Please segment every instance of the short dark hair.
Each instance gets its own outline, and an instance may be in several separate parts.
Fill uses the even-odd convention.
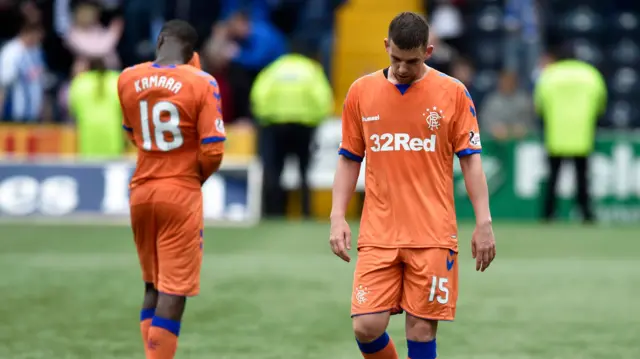
[[[26,21],[21,24],[20,31],[20,33],[25,34],[31,34],[37,32],[44,32],[44,29],[41,24],[32,22],[28,22]]]
[[[427,21],[423,16],[413,12],[402,12],[395,17],[391,22],[389,26],[388,35],[389,39],[399,48],[403,50],[408,50],[418,48],[423,46],[426,47],[429,37],[429,25]]]
[[[160,32],[160,36],[163,36],[177,40],[183,45],[183,52],[186,61],[190,60],[195,49],[198,39],[198,35],[195,28],[185,21],[176,19],[168,21],[164,24]]]

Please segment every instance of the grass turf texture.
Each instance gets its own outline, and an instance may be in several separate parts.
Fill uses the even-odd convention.
[[[640,240],[637,227],[583,227],[568,225],[507,224],[494,226],[498,242],[498,259],[486,273],[475,273],[469,247],[472,226],[461,225],[460,290],[456,322],[440,324],[438,342],[440,358],[516,359],[535,358],[640,358],[640,301]],[[293,222],[266,222],[252,229],[208,228],[205,233],[205,261],[203,266],[201,295],[188,301],[177,358],[260,359],[278,358],[343,359],[360,357],[352,335],[349,314],[353,263],[345,264],[331,254],[327,244],[328,224]],[[143,290],[130,230],[126,227],[80,226],[27,226],[2,224],[0,228],[0,294],[0,359],[55,358],[143,358],[138,319]],[[388,331],[396,341],[401,358],[406,357],[403,317],[395,316]]]

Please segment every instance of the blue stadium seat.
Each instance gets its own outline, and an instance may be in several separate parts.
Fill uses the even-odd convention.
[[[602,124],[606,127],[610,127],[622,129],[633,127],[636,128],[640,127],[640,108],[632,102],[624,100],[613,99],[609,104],[608,110],[605,116],[605,120]]]
[[[640,99],[640,73],[638,70],[628,67],[622,67],[614,70],[608,78],[608,87],[612,98],[627,99],[636,102]]]
[[[501,68],[504,53],[503,48],[503,39],[499,36],[485,36],[474,39],[471,46],[471,51],[476,67],[482,69],[492,69],[496,70]]]
[[[474,86],[478,92],[484,94],[493,91],[497,86],[499,71],[490,69],[482,69],[477,72],[474,81]]]
[[[591,7],[581,5],[574,9],[568,11],[557,18],[559,30],[570,36],[575,36],[588,37],[593,39],[598,38],[602,35],[606,27],[601,15]]]
[[[609,51],[609,58],[612,63],[617,67],[622,66],[627,66],[631,67],[640,68],[640,44],[631,38],[625,37],[618,41],[612,45]]]
[[[640,38],[640,15],[636,12],[626,11],[624,12],[618,12],[611,15],[609,19],[608,30],[608,38],[613,41],[625,38],[633,38],[637,39]]]
[[[601,69],[606,66],[605,59],[602,48],[596,42],[591,39],[583,38],[573,38],[569,41],[571,41],[573,48],[575,54],[578,59],[585,61]]]
[[[503,30],[504,16],[502,8],[497,5],[488,4],[480,7],[472,17],[472,24],[471,28],[479,34],[486,33],[499,33]]]

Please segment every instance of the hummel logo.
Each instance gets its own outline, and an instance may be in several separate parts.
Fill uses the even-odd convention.
[[[453,250],[449,250],[449,255],[446,261],[447,269],[449,271],[452,269],[455,261],[455,257],[454,259],[455,252]]]
[[[380,116],[379,115],[375,115],[377,116],[365,117],[363,115],[362,120],[363,122],[367,122],[376,121],[380,120]]]

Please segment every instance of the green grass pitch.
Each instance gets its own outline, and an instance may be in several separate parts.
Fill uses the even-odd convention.
[[[538,358],[586,359],[640,358],[640,239],[638,227],[582,227],[574,225],[496,224],[498,258],[486,273],[476,273],[469,249],[471,226],[461,225],[460,289],[456,322],[440,325],[438,340],[440,358],[515,359]],[[254,359],[304,358],[309,359],[347,359],[360,357],[352,335],[349,314],[353,263],[345,264],[331,254],[327,244],[328,224],[302,222],[266,222],[252,229],[207,228],[205,235],[205,261],[203,266],[201,295],[188,301],[177,358]],[[27,226],[2,224],[0,230],[0,359],[72,359],[143,358],[138,319],[143,289],[130,231],[127,227],[81,226]],[[397,344],[401,359],[406,356],[402,316],[395,316],[389,330]]]

